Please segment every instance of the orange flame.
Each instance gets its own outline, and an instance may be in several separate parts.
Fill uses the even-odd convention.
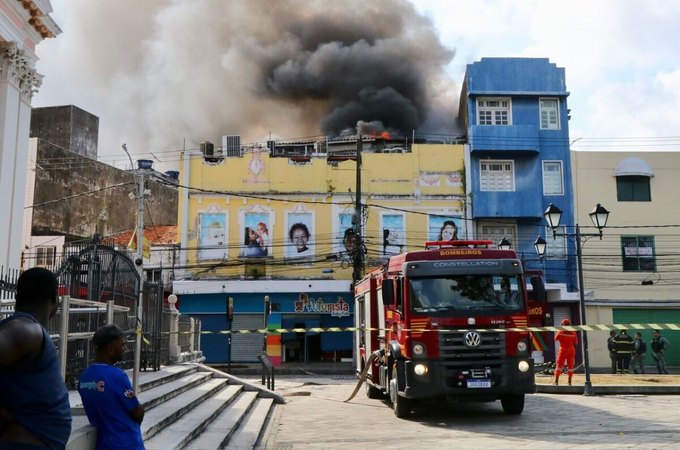
[[[379,138],[387,140],[391,140],[391,137],[389,133],[390,132],[384,131],[380,133],[376,132],[374,132],[370,134],[370,137],[375,138]]]

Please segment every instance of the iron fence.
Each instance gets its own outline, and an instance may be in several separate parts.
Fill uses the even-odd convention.
[[[193,338],[193,319],[188,316],[179,316],[178,331],[179,335],[178,338],[178,342],[181,352],[184,353],[190,352],[192,348]]]
[[[5,268],[4,266],[0,266],[0,299],[13,299],[16,287],[16,282],[18,278],[20,271],[17,269]]]
[[[127,254],[95,238],[90,244],[71,245],[65,248],[62,264],[55,272],[59,283],[59,294],[64,298],[68,298],[67,305],[50,319],[47,328],[59,350],[65,368],[65,379],[70,389],[74,388],[81,371],[92,363],[95,355],[91,339],[96,329],[108,323],[116,323],[121,329],[131,332],[135,330],[138,295],[139,277],[134,263]],[[163,284],[143,282],[142,337],[141,370],[159,370],[161,366],[170,362],[169,337],[171,315],[167,306],[164,306]],[[0,268],[0,319],[14,312],[14,296],[19,270]],[[128,348],[119,366],[125,370],[134,365],[134,341],[138,337],[132,334]],[[68,315],[63,317],[62,310],[68,310]],[[60,338],[65,335],[63,346]]]

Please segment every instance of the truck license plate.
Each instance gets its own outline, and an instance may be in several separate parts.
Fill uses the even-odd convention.
[[[491,386],[491,381],[487,379],[482,379],[484,380],[468,380],[467,383],[467,387],[470,388],[490,388]]]

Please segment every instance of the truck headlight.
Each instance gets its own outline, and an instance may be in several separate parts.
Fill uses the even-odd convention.
[[[528,371],[530,367],[528,362],[523,360],[518,363],[518,368],[520,372],[526,372]]]
[[[428,370],[428,368],[426,364],[419,363],[421,364],[416,364],[414,367],[414,373],[419,376],[421,376],[427,374]]]
[[[527,343],[524,341],[522,340],[517,343],[517,350],[520,352],[525,352],[527,349]]]

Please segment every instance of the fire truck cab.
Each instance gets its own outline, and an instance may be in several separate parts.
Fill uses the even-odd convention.
[[[389,397],[397,418],[410,413],[414,401],[421,399],[442,399],[460,401],[494,401],[499,399],[506,414],[519,414],[523,411],[525,394],[536,392],[528,331],[512,329],[527,326],[527,297],[522,265],[514,251],[488,248],[492,241],[454,241],[450,242],[428,242],[424,251],[407,252],[390,258],[383,267],[368,273],[355,287],[355,302],[357,373],[366,373],[366,391],[369,398]]]

